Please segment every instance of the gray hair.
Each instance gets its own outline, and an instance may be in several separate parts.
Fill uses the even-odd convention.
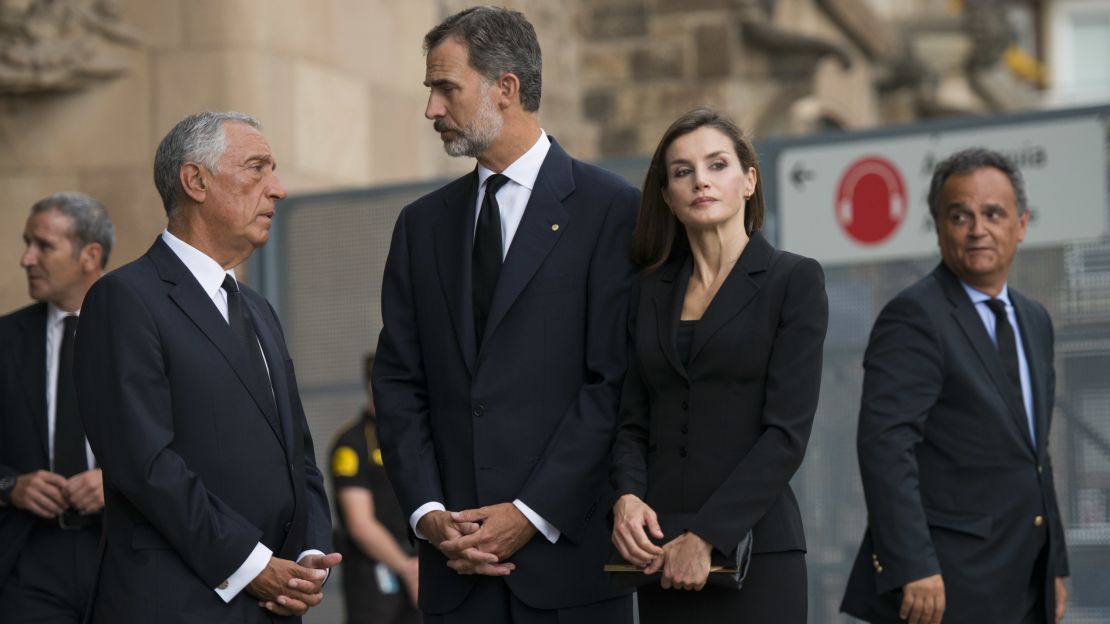
[[[86,194],[78,192],[59,192],[39,200],[31,208],[32,215],[51,210],[57,211],[70,219],[72,224],[71,239],[77,243],[74,247],[74,258],[86,246],[91,243],[98,243],[103,250],[101,257],[101,269],[106,267],[115,239],[114,226],[104,206],[96,199]]]
[[[928,194],[928,206],[934,222],[938,222],[940,210],[940,193],[949,177],[956,175],[965,175],[984,168],[995,168],[1007,176],[1013,189],[1017,206],[1018,216],[1027,213],[1027,198],[1023,178],[1020,171],[1011,159],[996,151],[985,148],[977,147],[962,150],[951,155],[935,166]]]
[[[455,38],[467,45],[470,65],[490,82],[507,73],[513,73],[520,81],[520,99],[524,111],[533,112],[539,110],[542,87],[542,56],[536,33],[532,25],[522,13],[503,8],[490,6],[477,6],[459,12],[449,17],[426,34],[424,40],[424,52],[429,52],[448,38]]]
[[[225,122],[240,122],[261,131],[261,125],[253,116],[238,112],[202,112],[188,116],[177,124],[161,141],[156,151],[154,162],[154,180],[168,217],[172,215],[183,192],[180,182],[180,168],[183,163],[192,162],[201,164],[213,172],[217,171],[218,163],[226,148],[226,139],[224,129]]]

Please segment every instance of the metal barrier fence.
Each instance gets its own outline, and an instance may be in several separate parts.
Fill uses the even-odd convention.
[[[366,400],[360,377],[361,354],[374,347],[381,327],[379,296],[382,273],[394,222],[402,206],[442,184],[437,182],[290,198],[281,204],[270,244],[255,256],[250,267],[251,280],[277,306],[296,365],[300,389],[316,445],[318,462],[325,468],[327,449],[340,424],[355,417]],[[1015,288],[1045,304],[1055,321],[1058,397],[1051,442],[1061,509],[1066,525],[1072,575],[1068,623],[1110,622],[1110,498],[1110,240],[1104,238],[1020,251],[1010,279]],[[866,520],[855,452],[855,433],[862,379],[862,355],[873,320],[886,300],[936,266],[936,256],[906,261],[826,268],[831,317],[826,347],[821,400],[807,456],[794,482],[804,517],[808,543],[810,623],[853,621],[838,613],[838,605]],[[328,599],[306,621],[340,622],[342,610],[339,582],[327,584]],[[600,163],[639,187],[647,162],[643,158]],[[774,214],[768,220],[770,238],[776,240]]]

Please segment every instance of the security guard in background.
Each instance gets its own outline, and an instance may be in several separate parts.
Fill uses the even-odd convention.
[[[371,353],[364,358],[364,380],[368,394],[368,404],[361,417],[345,425],[339,432],[331,451],[331,472],[338,519],[335,542],[343,557],[343,580],[348,624],[418,624],[421,618],[416,606],[418,587],[418,562],[407,536],[408,525],[384,470],[378,443],[370,378],[375,355]]]

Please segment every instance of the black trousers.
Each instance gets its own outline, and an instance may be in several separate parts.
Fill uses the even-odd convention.
[[[756,554],[751,557],[750,567],[742,589],[736,590],[707,584],[701,591],[663,589],[658,585],[642,587],[638,592],[640,624],[663,624],[705,622],[742,622],[746,624],[805,624],[807,617],[807,572],[803,552],[789,552]]]
[[[458,608],[446,614],[424,614],[424,624],[632,624],[632,603],[629,595],[586,605],[554,610],[533,609],[515,597],[501,578],[484,576],[479,578],[473,590]]]
[[[81,622],[93,589],[100,531],[98,525],[81,529],[67,530],[42,522],[33,529],[0,593],[1,620],[7,624],[77,624]]]

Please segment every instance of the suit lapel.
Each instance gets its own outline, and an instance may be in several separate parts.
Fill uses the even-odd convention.
[[[1000,394],[1010,413],[1011,418],[1027,448],[1032,452],[1033,448],[1029,433],[1024,408],[1019,402],[1012,389],[1012,385],[1004,370],[996,348],[971,300],[956,277],[942,264],[934,272],[953,308],[951,313],[983,365],[996,389]]]
[[[26,365],[18,369],[21,383],[29,409],[29,414],[33,422],[33,427],[38,434],[43,457],[49,459],[48,418],[46,400],[46,334],[47,306],[43,302],[36,305],[34,314],[25,319],[21,327],[22,352],[25,358]]]
[[[495,288],[484,340],[488,340],[568,226],[570,217],[562,202],[575,188],[571,169],[572,161],[553,139],[551,146],[541,168],[519,226],[510,245]]]
[[[292,429],[292,411],[289,401],[290,394],[286,377],[284,373],[285,357],[279,346],[281,339],[274,327],[261,319],[270,318],[252,296],[243,296],[252,317],[266,361],[269,372],[267,392],[271,392],[281,432],[280,437],[287,454],[291,460],[294,443]]]
[[[458,188],[445,189],[445,211],[434,227],[436,261],[440,284],[446,299],[463,358],[469,371],[473,375],[477,349],[474,325],[471,278],[471,255],[477,194],[477,173],[475,172],[453,184]]]
[[[743,310],[759,291],[762,280],[756,276],[765,273],[769,265],[774,250],[759,232],[755,232],[735,265],[709,304],[702,317],[695,327],[689,360],[692,363],[706,343],[719,329]]]
[[[676,333],[688,280],[692,272],[692,258],[687,254],[682,262],[672,262],[660,270],[658,279],[652,283],[652,299],[655,310],[657,334],[661,350],[669,363],[682,377],[687,378],[687,373],[677,352]]]
[[[248,391],[278,438],[285,444],[276,414],[270,387],[264,384],[253,371],[248,359],[247,353],[213,303],[187,268],[160,237],[148,253],[163,280],[173,284],[168,295],[182,311],[201,331],[225,358]]]

